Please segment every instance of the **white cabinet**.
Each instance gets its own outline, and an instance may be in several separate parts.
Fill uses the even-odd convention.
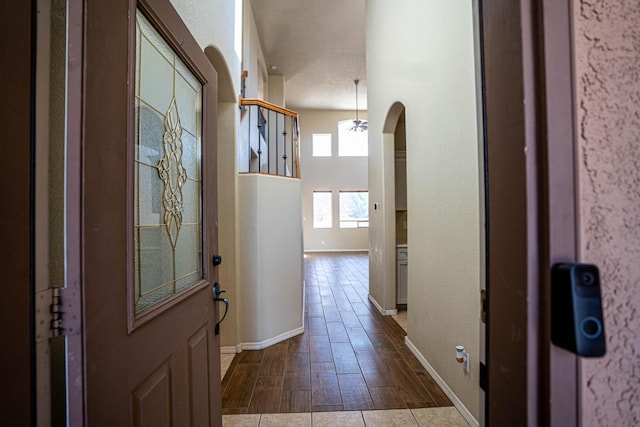
[[[407,283],[408,261],[408,248],[405,246],[400,246],[396,248],[396,304],[407,304]]]

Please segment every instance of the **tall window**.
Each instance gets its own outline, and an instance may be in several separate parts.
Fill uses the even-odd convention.
[[[312,134],[312,155],[315,157],[331,157],[332,153],[332,141],[331,134]]]
[[[313,191],[313,228],[332,228],[332,193],[329,191]]]
[[[339,196],[340,210],[340,228],[369,228],[368,192],[364,191],[341,191]]]
[[[338,155],[342,157],[364,157],[368,156],[368,131],[350,131],[349,128],[351,128],[353,124],[353,120],[346,120],[338,122]]]

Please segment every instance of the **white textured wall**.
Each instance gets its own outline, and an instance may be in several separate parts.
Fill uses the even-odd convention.
[[[239,87],[241,59],[236,52],[236,48],[234,44],[235,26],[235,0],[169,0],[179,14],[202,49],[212,46],[219,50],[226,60],[231,75],[234,79],[234,84]],[[239,93],[239,89],[234,92]]]
[[[385,0],[367,0],[367,74],[370,158],[369,169],[370,202],[381,202],[379,213],[371,213],[370,247],[371,295],[388,309],[396,307],[391,292],[385,292],[385,284],[393,283],[393,263],[389,264],[389,252],[395,248],[392,239],[395,223],[392,187],[394,154],[389,137],[383,137],[383,126],[388,112],[394,103],[401,102],[406,110],[406,125],[409,231],[408,338],[475,417],[479,417],[479,390],[478,381],[480,250],[478,143],[477,137],[475,72],[473,42],[472,2],[468,0],[406,0],[401,4]],[[456,344],[464,345],[472,355],[471,374],[465,374],[454,358]]]
[[[582,398],[582,426],[640,426],[640,152],[640,3],[636,0],[604,0],[596,2],[577,0],[574,5],[579,143],[580,229],[580,257],[582,261],[598,264],[601,274],[607,353],[603,358],[581,360]]]
[[[242,315],[240,322],[240,340],[243,345],[248,344],[252,348],[261,343],[274,344],[270,341],[282,336],[287,336],[302,327],[303,309],[302,255],[301,192],[300,180],[259,174],[243,174],[238,177],[238,204],[242,207],[239,211],[238,251],[240,268],[238,273],[240,309]]]
[[[304,250],[312,251],[368,250],[368,229],[340,229],[339,224],[339,190],[368,190],[368,157],[338,157],[338,135],[337,122],[354,118],[354,111],[324,110],[299,110],[301,133],[302,210],[303,218],[304,242]],[[314,190],[331,190],[333,194],[333,229],[313,229],[313,194]],[[312,157],[312,137],[314,133],[332,134],[332,157]],[[366,120],[366,112],[361,112],[360,117]]]

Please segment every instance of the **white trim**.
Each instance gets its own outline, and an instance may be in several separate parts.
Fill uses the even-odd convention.
[[[301,315],[301,320],[302,326],[261,342],[255,342],[241,343],[234,346],[221,347],[221,354],[226,353],[240,353],[244,350],[261,350],[270,346],[286,340],[293,337],[304,333],[305,329],[305,313],[303,308]],[[306,299],[306,283],[303,279],[302,285],[303,295],[302,307],[305,307]]]
[[[306,297],[306,281],[307,280],[303,279],[302,284],[302,301],[301,320],[301,324],[304,331],[305,325],[305,317]],[[303,270],[304,270],[304,266],[303,265]],[[304,260],[303,263],[304,265]]]
[[[393,315],[397,315],[398,313],[398,309],[388,310],[383,309],[377,301],[376,301],[369,293],[368,298],[374,305],[383,316]]]
[[[268,347],[281,342],[298,335],[304,333],[304,325],[302,327],[289,331],[272,338],[266,340],[261,342],[254,342],[242,343],[241,346],[242,350],[261,350]]]
[[[435,370],[427,361],[415,346],[409,339],[408,336],[405,336],[405,343],[410,350],[432,377],[435,381],[449,398],[457,409],[469,424],[474,427],[479,427],[479,422],[475,419],[471,413],[446,383],[438,374]]]
[[[223,354],[235,354],[239,353],[238,350],[237,346],[223,346],[225,347],[220,347],[220,353]]]
[[[350,252],[364,252],[368,253],[369,252],[368,248],[364,248],[366,249],[306,249],[305,248],[304,253],[331,253]]]

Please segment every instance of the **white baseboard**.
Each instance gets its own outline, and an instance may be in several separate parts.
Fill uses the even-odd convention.
[[[461,414],[470,425],[474,427],[479,427],[479,422],[475,419],[471,413],[446,383],[418,350],[413,343],[409,340],[408,336],[405,336],[405,343],[410,350],[416,357],[422,365],[425,368],[435,381],[449,398]]]
[[[304,331],[305,325],[305,317],[306,297],[306,280],[303,279],[302,284],[302,303],[301,320],[301,324]]]
[[[387,310],[383,309],[381,305],[369,294],[367,298],[371,301],[381,314],[385,316],[390,315],[397,315],[398,311],[397,309],[389,310]]]
[[[241,344],[241,350],[261,350],[268,347],[298,335],[304,333],[304,325],[302,327],[289,331],[272,338],[259,342],[249,342]]]
[[[305,326],[304,322],[305,318],[304,309],[306,301],[305,282],[303,279],[302,286],[303,293],[302,298],[302,305],[301,322],[302,326],[293,330],[281,334],[275,337],[259,342],[249,342],[237,344],[236,346],[231,346],[221,347],[221,354],[229,354],[234,353],[238,354],[245,350],[260,350],[281,342],[298,335],[302,334],[305,330]]]
[[[239,346],[224,346],[220,348],[220,353],[223,354],[235,354],[239,353],[237,347]]]
[[[307,249],[303,251],[306,253],[330,253],[351,252],[369,252],[368,248],[364,248],[366,249]]]

